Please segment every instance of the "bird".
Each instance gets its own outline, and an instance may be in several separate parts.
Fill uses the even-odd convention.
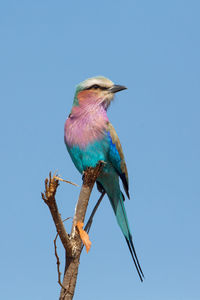
[[[108,78],[101,76],[96,76],[85,80],[77,85],[71,111],[65,123],[64,132],[64,138],[67,149],[72,160],[75,166],[82,175],[88,167],[95,167],[100,161],[104,163],[103,168],[97,179],[97,186],[100,191],[105,191],[109,199],[119,226],[125,238],[140,280],[143,281],[144,275],[135,250],[126,212],[124,204],[125,197],[120,189],[119,177],[121,180],[127,197],[130,198],[129,193],[129,185],[127,168],[121,144],[117,134],[113,126],[108,119],[107,111],[116,93],[128,88],[124,86],[115,84]]]

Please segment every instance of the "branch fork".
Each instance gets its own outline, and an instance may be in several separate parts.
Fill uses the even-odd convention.
[[[83,182],[80,193],[78,201],[76,207],[72,225],[71,234],[68,234],[66,230],[60,215],[55,198],[56,192],[59,185],[59,181],[63,181],[75,185],[77,185],[69,181],[64,180],[54,174],[52,178],[50,171],[49,175],[49,179],[46,177],[45,184],[45,192],[41,194],[42,198],[49,208],[51,214],[57,231],[57,235],[54,241],[55,255],[57,260],[58,282],[62,288],[60,295],[60,300],[71,300],[73,297],[75,289],[78,272],[80,257],[82,249],[82,241],[80,235],[81,230],[86,234],[89,232],[94,215],[105,193],[103,192],[94,209],[85,228],[86,232],[82,228],[82,226],[80,230],[80,225],[77,229],[77,224],[84,223],[85,216],[90,196],[95,182],[97,178],[100,174],[103,167],[105,163],[101,160],[96,167],[92,168],[87,168],[83,175]],[[62,284],[60,278],[61,274],[59,269],[60,263],[56,248],[56,241],[58,234],[66,253],[65,270]]]

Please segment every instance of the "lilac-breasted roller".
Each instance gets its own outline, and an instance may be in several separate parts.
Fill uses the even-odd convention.
[[[74,164],[81,174],[89,167],[95,167],[99,161],[105,161],[104,166],[97,180],[97,184],[103,188],[107,194],[119,225],[125,238],[139,276],[142,282],[144,276],[137,257],[132,238],[124,205],[124,196],[120,190],[119,177],[122,181],[127,196],[129,199],[128,182],[128,176],[127,169],[121,145],[115,129],[109,121],[107,114],[107,110],[116,93],[127,88],[120,85],[115,85],[111,80],[100,76],[87,79],[79,84],[76,89],[72,110],[65,124],[65,142],[69,153]]]

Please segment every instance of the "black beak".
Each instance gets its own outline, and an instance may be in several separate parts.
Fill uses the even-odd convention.
[[[119,85],[113,85],[112,87],[108,89],[110,91],[108,92],[114,93],[127,89],[125,86]]]

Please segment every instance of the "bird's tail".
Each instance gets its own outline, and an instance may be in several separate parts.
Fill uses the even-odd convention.
[[[126,213],[123,201],[124,198],[122,193],[121,192],[121,196],[116,199],[114,199],[110,197],[109,198],[110,201],[117,219],[117,221],[120,227],[125,238],[132,257],[134,263],[139,276],[141,281],[143,281],[144,275],[142,270],[138,259],[137,256],[133,242],[132,237],[130,230]]]

